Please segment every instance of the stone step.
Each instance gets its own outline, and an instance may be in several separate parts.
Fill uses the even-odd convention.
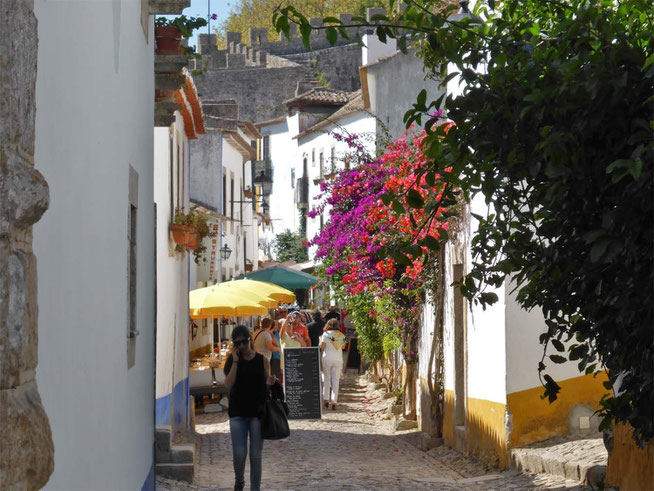
[[[595,485],[603,481],[606,470],[607,454],[602,438],[568,439],[564,437],[559,437],[525,447],[513,448],[510,453],[511,466],[520,470],[535,473],[541,473],[564,477],[568,479],[589,485]]]
[[[194,462],[195,449],[193,445],[178,445],[170,447],[172,448],[168,452],[162,451],[157,451],[155,456],[157,464],[164,464],[168,463],[181,464],[193,464]]]
[[[155,465],[155,474],[160,476],[165,477],[179,481],[184,481],[189,483],[193,483],[194,469],[194,465],[186,463],[161,463]]]
[[[172,429],[170,425],[161,425],[155,427],[155,452],[162,452],[166,453],[171,451],[171,441]]]

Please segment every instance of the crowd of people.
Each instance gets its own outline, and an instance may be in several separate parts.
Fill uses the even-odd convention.
[[[267,388],[278,381],[283,382],[283,348],[318,347],[320,351],[323,408],[337,410],[339,385],[343,372],[343,349],[345,345],[345,336],[341,329],[340,316],[336,307],[331,307],[324,318],[319,310],[313,311],[311,322],[304,326],[301,314],[298,310],[289,312],[284,309],[278,311],[278,320],[267,316],[252,335],[246,326],[240,325],[235,327],[231,334],[233,349],[225,364],[225,383],[229,392],[229,414],[235,477],[235,491],[244,489],[244,474],[249,442],[250,464],[250,488],[256,490],[260,489],[263,444],[259,411],[267,396]]]

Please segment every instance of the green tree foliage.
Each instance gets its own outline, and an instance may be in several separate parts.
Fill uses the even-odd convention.
[[[653,11],[647,0],[574,0],[554,1],[508,0],[496,11],[494,1],[480,2],[472,16],[450,16],[457,7],[426,0],[405,0],[403,13],[377,17],[379,39],[396,38],[401,49],[416,45],[429,73],[447,82],[457,75],[463,83],[463,93],[428,102],[424,90],[405,117],[406,123],[424,123],[429,135],[425,174],[428,180],[448,167],[446,200],[481,193],[490,207],[487,216],[476,216],[480,226],[472,241],[474,264],[460,287],[467,298],[485,305],[498,300],[483,287],[511,281],[523,309],[542,308],[548,329],[540,338],[545,353],[538,366],[549,401],[554,401],[560,388],[547,372],[548,364],[572,360],[583,374],[607,368],[612,394],[602,400],[603,426],[614,420],[632,424],[636,441],[641,444],[654,436],[654,301],[653,227],[654,98]],[[274,23],[282,33],[291,21],[298,23],[307,43],[311,30],[304,15],[292,7],[277,10]],[[446,134],[434,125],[433,111],[443,106],[454,125]],[[329,19],[329,25],[321,28],[330,40],[346,33],[337,19]],[[437,205],[428,199],[422,206],[428,211]],[[388,199],[395,207],[399,201],[390,195]],[[364,24],[366,19],[353,19],[354,24]]]
[[[216,32],[219,47],[224,48],[225,38],[225,33],[229,31],[240,32],[244,43],[248,43],[248,28],[269,28],[269,41],[277,41],[281,38],[271,22],[274,11],[280,4],[279,0],[238,0],[234,5],[227,18]],[[346,13],[365,16],[366,8],[371,7],[380,7],[388,5],[385,0],[302,0],[302,11],[309,17],[318,17],[335,16]]]
[[[308,253],[306,247],[306,239],[302,233],[294,233],[287,229],[287,230],[279,234],[275,237],[274,246],[277,261],[281,262],[290,261],[303,262],[308,260]]]

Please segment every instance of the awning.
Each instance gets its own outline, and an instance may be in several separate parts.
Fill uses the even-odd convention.
[[[242,275],[237,278],[245,278],[272,283],[281,286],[290,290],[301,289],[307,289],[316,284],[321,280],[317,277],[303,272],[280,267],[271,267]]]

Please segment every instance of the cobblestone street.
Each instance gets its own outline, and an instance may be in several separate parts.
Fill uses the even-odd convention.
[[[390,421],[379,417],[366,397],[366,379],[348,374],[341,391],[341,406],[335,411],[327,410],[322,420],[291,421],[291,437],[284,441],[265,441],[264,447],[262,488],[267,489],[300,490],[311,489],[437,489],[441,490],[462,489],[482,490],[495,489],[585,489],[576,482],[549,475],[532,475],[512,470],[503,472],[485,469],[483,465],[443,446],[424,452],[412,444],[416,431],[395,433]],[[182,489],[218,490],[233,488],[233,476],[228,419],[226,413],[197,415],[196,434],[178,436],[179,443],[193,441],[196,445],[195,481],[193,485],[157,478],[157,490]],[[250,471],[246,468],[246,482]]]

